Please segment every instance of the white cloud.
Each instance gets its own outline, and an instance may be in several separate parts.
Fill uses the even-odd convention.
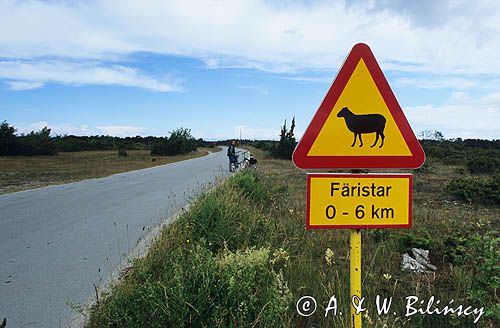
[[[97,129],[100,133],[98,134],[101,134],[122,137],[133,136],[140,135],[143,130],[144,132],[144,128],[135,126],[98,126]]]
[[[62,135],[66,134],[71,135],[96,135],[98,132],[87,125],[80,125],[78,126],[66,123],[56,124],[51,124],[46,121],[38,121],[39,122],[13,124],[17,130],[17,133],[27,134],[33,131],[38,131],[45,127],[51,128],[51,135]]]
[[[405,108],[405,113],[412,126],[415,133],[428,129],[441,131],[446,138],[462,137],[463,138],[477,138],[500,139],[500,131],[498,127],[498,122],[500,122],[500,91],[496,91],[486,95],[475,98],[464,92],[454,93],[443,106],[430,105],[409,107]]]
[[[118,85],[148,89],[161,92],[179,91],[180,87],[166,81],[161,81],[147,76],[136,69],[118,65],[105,66],[96,62],[78,63],[56,60],[43,60],[37,61],[15,60],[0,60],[0,78],[7,79],[7,83],[11,89],[20,90],[33,89],[41,86],[45,83],[57,83],[79,85],[95,84],[96,85]]]
[[[234,66],[253,67],[264,70],[283,71],[306,69],[337,69],[348,50],[355,42],[364,41],[369,43],[385,68],[447,73],[484,73],[500,71],[500,19],[500,5],[493,1],[447,1],[431,14],[402,1],[369,1],[347,2],[317,1],[302,3],[292,1],[276,3],[264,0],[246,1],[225,0],[213,1],[170,1],[156,0],[136,2],[121,0],[114,1],[66,2],[17,1],[11,0],[0,3],[0,12],[10,13],[2,18],[3,26],[9,27],[0,30],[0,58],[27,58],[60,57],[112,60],[136,52],[148,52],[195,57],[204,60],[209,67]],[[433,4],[427,8],[438,8]]]
[[[65,123],[52,124],[46,121],[38,121],[38,122],[14,124],[18,133],[26,134],[32,131],[38,131],[45,127],[51,128],[51,135],[77,135],[81,136],[102,135],[106,135],[122,137],[141,135],[143,132],[147,132],[145,128],[137,126],[113,125],[115,126],[100,126],[92,127],[86,124],[76,125]]]
[[[480,86],[480,82],[476,80],[472,79],[459,78],[453,77],[440,77],[438,78],[400,78],[396,79],[395,84],[402,86],[410,86],[415,88],[424,89],[439,89],[450,88],[458,90],[465,90],[473,88]]]
[[[37,131],[49,125],[48,122],[44,121],[37,121],[39,122],[34,122],[26,124],[24,124],[14,125],[17,130],[17,133],[27,134],[33,131]]]
[[[308,83],[332,84],[334,82],[333,81],[332,77],[325,77],[305,76],[288,76],[290,77],[286,77],[286,79],[299,82]]]
[[[235,139],[239,139],[241,132],[241,139],[254,139],[254,137],[257,139],[264,139],[275,140],[279,139],[280,130],[276,129],[271,129],[255,127],[251,127],[244,125],[238,125],[233,128],[233,135],[227,135],[223,138],[228,139],[232,138]]]
[[[18,91],[23,90],[30,90],[39,88],[45,85],[41,82],[21,81],[6,81],[7,86],[8,84],[9,89]]]

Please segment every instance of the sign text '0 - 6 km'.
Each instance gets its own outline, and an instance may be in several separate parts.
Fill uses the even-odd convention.
[[[312,228],[407,228],[411,227],[411,206],[412,174],[308,174],[307,227]]]

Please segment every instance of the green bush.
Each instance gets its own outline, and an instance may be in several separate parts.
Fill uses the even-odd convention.
[[[405,252],[409,252],[413,248],[418,248],[432,251],[436,249],[438,242],[434,239],[432,235],[428,230],[424,228],[416,229],[412,231],[405,231],[404,233],[393,236],[397,240],[398,247],[401,253]]]
[[[459,199],[464,201],[489,205],[495,204],[500,206],[500,173],[491,178],[480,178],[476,177],[470,178],[460,178],[449,182],[446,188],[448,192]]]
[[[444,253],[446,260],[447,260],[454,265],[461,265],[465,264],[467,256],[467,245],[470,238],[466,236],[460,235],[453,235],[447,237],[444,242]]]
[[[474,157],[470,158],[467,162],[467,168],[471,174],[493,174],[497,173],[500,168],[500,158],[493,156],[481,156],[479,157]]]
[[[496,293],[500,287],[500,265],[498,261],[500,257],[500,244],[499,231],[492,230],[488,232],[465,237],[465,236],[449,236],[445,242],[446,250],[445,254],[452,264],[465,268],[470,267],[475,267],[476,272],[481,273],[475,275],[469,280],[468,299],[477,304],[487,304]],[[496,306],[486,309],[485,317],[500,320],[500,306]]]
[[[276,141],[266,140],[259,140],[261,141],[256,141],[252,143],[253,146],[259,149],[261,149],[267,151],[272,151],[275,147],[277,143]]]
[[[183,154],[189,152],[197,150],[197,141],[191,134],[190,129],[180,128],[172,131],[169,138],[164,139],[160,142],[153,146],[151,151],[151,155],[156,156],[170,156],[179,154]]]
[[[473,161],[473,171],[475,168],[475,159],[484,157],[491,158],[497,161],[500,155],[500,140],[489,140],[469,139],[463,140],[459,138],[454,140],[420,140],[421,144],[427,156],[440,159],[443,163],[453,165],[457,164],[461,165],[465,164],[469,161]],[[483,162],[483,160],[476,160],[479,162]],[[477,163],[482,167],[482,164]]]

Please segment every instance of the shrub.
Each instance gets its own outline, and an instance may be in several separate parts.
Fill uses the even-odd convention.
[[[393,236],[396,240],[399,247],[398,247],[401,252],[409,252],[413,248],[418,248],[428,250],[434,250],[437,246],[437,241],[433,237],[431,233],[426,229],[416,229],[410,232],[406,230],[404,233]]]
[[[170,137],[161,141],[154,146],[151,151],[151,155],[158,156],[169,156],[186,153],[197,149],[197,143],[196,139],[192,136],[189,129],[180,128],[175,130],[171,133]]]
[[[454,196],[463,201],[479,203],[489,205],[493,204],[500,205],[500,173],[490,179],[484,178],[460,178],[449,182],[446,188],[447,191]]]
[[[500,166],[500,159],[495,156],[481,156],[479,157],[474,157],[470,158],[467,162],[467,168],[471,174],[494,174],[499,170]]]
[[[277,142],[276,141],[264,140],[260,140],[262,141],[257,141],[253,143],[253,146],[259,149],[261,149],[267,151],[272,151],[276,146]]]
[[[470,267],[474,267],[479,274],[474,275],[473,279],[469,280],[470,285],[468,289],[468,299],[477,304],[487,304],[496,293],[500,285],[500,265],[498,261],[500,257],[500,244],[499,231],[492,230],[486,233],[476,234],[469,236],[453,235],[447,238],[445,243],[446,249],[445,255],[452,264],[465,268]],[[486,309],[486,318],[500,319],[500,308],[498,306]]]

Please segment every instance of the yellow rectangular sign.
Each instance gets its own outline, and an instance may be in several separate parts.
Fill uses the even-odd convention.
[[[412,198],[412,174],[328,174],[308,174],[307,187],[307,229],[322,228],[411,228]]]

